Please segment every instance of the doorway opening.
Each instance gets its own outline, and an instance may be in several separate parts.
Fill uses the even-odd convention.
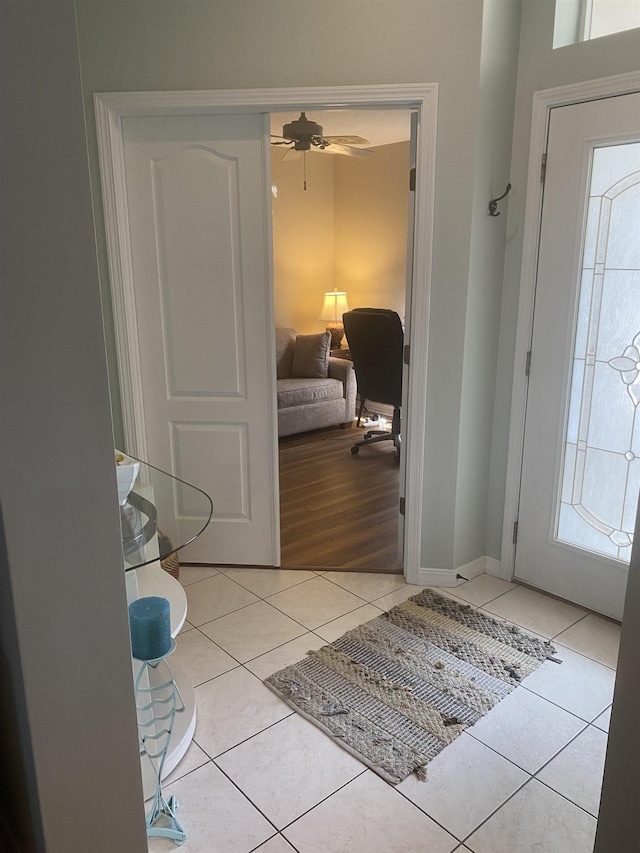
[[[306,106],[310,109],[407,109],[415,116],[416,168],[412,234],[421,234],[411,253],[411,312],[406,311],[405,350],[410,345],[411,365],[402,388],[411,405],[404,407],[404,450],[412,466],[402,466],[405,515],[401,519],[405,579],[412,584],[419,581],[424,463],[426,388],[437,125],[438,84],[385,85],[208,91],[96,93],[95,102],[114,316],[125,451],[148,460],[150,421],[164,426],[163,444],[154,455],[160,465],[215,496],[210,541],[198,540],[204,548],[201,554],[189,553],[190,561],[232,565],[281,565],[277,497],[277,420],[275,406],[275,368],[266,336],[272,335],[275,325],[270,247],[240,233],[222,249],[244,248],[254,252],[248,266],[228,260],[234,273],[253,273],[225,278],[232,292],[226,294],[235,307],[237,323],[225,322],[217,309],[221,335],[196,335],[206,365],[222,370],[224,382],[213,384],[207,394],[226,406],[230,427],[223,417],[219,426],[204,430],[193,412],[177,419],[195,439],[234,432],[232,455],[217,443],[214,451],[219,464],[201,453],[176,453],[168,438],[176,439],[175,417],[153,415],[142,391],[150,385],[142,380],[145,367],[162,365],[167,359],[145,361],[139,324],[143,319],[152,324],[145,300],[136,300],[131,224],[139,220],[128,197],[126,143],[123,127],[132,119],[150,118],[154,133],[164,133],[169,118],[197,117],[205,127],[204,143],[183,138],[176,157],[187,157],[190,171],[201,167],[238,191],[239,185],[223,175],[236,161],[236,154],[222,155],[212,140],[228,138],[228,127],[219,135],[206,130],[210,122],[244,116],[255,125],[251,140],[242,132],[230,141],[247,147],[259,173],[249,175],[250,200],[242,203],[227,194],[203,192],[204,183],[194,174],[190,185],[209,216],[211,199],[231,201],[225,223],[243,231],[239,215],[259,211],[263,222],[253,233],[264,236],[268,229],[268,206],[269,113]],[[252,531],[258,510],[271,521],[260,540],[261,557],[247,553],[242,531]],[[236,399],[255,407],[256,420],[251,427],[238,422]],[[176,295],[190,279],[178,274],[162,291],[155,287],[156,295]],[[188,210],[192,218],[199,214],[190,201],[177,203],[174,221],[184,232],[182,212]],[[268,476],[250,476],[245,464],[257,459],[269,464]],[[200,239],[199,248],[207,254],[211,248],[205,232],[196,222],[187,234]],[[242,292],[245,286],[253,287],[261,303],[252,311]],[[220,279],[217,261],[197,268],[212,271],[207,281]],[[256,377],[251,365],[268,373],[262,380],[243,385],[247,376]],[[157,399],[166,398],[166,380],[155,387]],[[242,369],[224,370],[230,358],[238,359]],[[249,437],[254,442],[251,460],[245,451]],[[201,397],[188,394],[185,403],[198,402]],[[174,234],[178,248],[185,246],[181,236]],[[178,298],[176,304],[187,311],[188,303]],[[186,262],[193,267],[193,253],[187,253]],[[408,316],[419,333],[413,336]],[[154,216],[142,218],[153,226]],[[145,305],[145,312],[138,311],[135,305]],[[206,458],[206,468],[197,462]]]
[[[301,110],[270,113],[275,326],[291,328],[304,335],[322,334],[327,324],[321,317],[324,294],[336,290],[344,294],[347,309],[370,307],[392,309],[404,322],[407,307],[409,182],[411,133],[411,111],[406,109],[364,110],[306,109],[304,119],[321,126],[326,147],[313,143],[308,150],[300,150],[282,134],[297,126]],[[289,568],[402,572],[403,564],[398,518],[401,473],[392,442],[382,442],[355,456],[349,450],[368,428],[390,428],[393,412],[391,407],[368,401],[360,426],[336,427],[283,436],[279,438],[281,566]],[[346,337],[330,356],[349,360],[349,344]]]

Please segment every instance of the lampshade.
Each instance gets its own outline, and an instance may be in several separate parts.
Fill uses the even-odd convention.
[[[349,311],[346,292],[340,292],[334,289],[334,292],[325,292],[322,310],[319,319],[327,322],[327,331],[329,331],[331,336],[331,349],[340,348],[344,333],[342,318],[343,313]]]
[[[336,289],[332,292],[326,292],[324,295],[324,300],[321,313],[319,319],[325,321],[334,321],[342,322],[342,315],[349,310],[346,292],[340,292]]]

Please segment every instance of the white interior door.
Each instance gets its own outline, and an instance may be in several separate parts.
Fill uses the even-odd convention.
[[[183,552],[185,560],[202,562],[278,565],[279,561],[277,445],[274,404],[273,328],[268,206],[265,120],[260,114],[243,115],[178,115],[123,118],[124,154],[147,455],[149,462],[204,490],[212,499],[215,513],[207,530]],[[191,506],[178,506],[178,514],[189,515]]]
[[[516,578],[607,615],[621,619],[640,482],[640,141],[640,94],[632,94],[552,109],[550,120],[540,242],[515,565]]]

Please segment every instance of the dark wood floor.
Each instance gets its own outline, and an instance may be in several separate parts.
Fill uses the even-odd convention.
[[[356,456],[349,451],[352,445],[365,431],[356,428],[348,430],[332,430],[280,439],[281,564],[283,568],[325,568],[349,570],[401,572],[397,546],[398,522],[399,471],[392,442],[383,442],[361,450]]]

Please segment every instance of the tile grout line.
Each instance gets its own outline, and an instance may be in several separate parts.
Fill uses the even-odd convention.
[[[523,781],[509,796],[475,827],[472,831],[462,838],[461,843],[466,845],[466,843],[469,839],[474,834],[485,824],[492,818],[517,794],[529,783],[533,777],[528,773],[528,778]]]
[[[559,755],[566,747],[580,736],[592,725],[588,723],[566,743],[538,769],[533,774],[510,759],[508,759],[496,750],[491,747],[488,748],[527,774],[528,778],[512,792],[512,794],[466,836],[461,842],[464,843],[482,826],[493,817],[518,793],[528,784],[533,780],[544,786],[549,790],[586,814],[597,820],[597,816],[595,816],[578,804],[573,802],[570,798],[556,790],[537,777],[537,774]],[[477,737],[478,742],[483,743]],[[472,736],[471,732],[467,732]]]
[[[275,824],[257,805],[249,796],[228,774],[225,770],[216,763],[215,759],[211,759],[212,763],[224,776],[241,794],[251,805],[274,829],[276,834],[280,832],[278,828]],[[270,840],[274,836],[270,836],[270,838],[264,840],[258,847]]]
[[[196,767],[186,771],[181,775],[172,780],[167,787],[171,787],[178,782],[183,780],[197,771],[201,769],[213,761],[205,752],[206,760]],[[153,799],[153,794],[145,800],[145,803]],[[166,783],[166,778],[162,780],[163,790]],[[171,773],[173,774],[179,766],[179,762],[178,764]],[[198,744],[198,748],[202,748]]]
[[[267,839],[258,846],[247,852],[250,853],[260,853],[260,850],[264,848],[269,842],[273,841],[273,839],[278,837],[283,839],[284,843],[288,845],[294,853],[300,853],[299,849],[292,844],[292,842],[287,839],[278,831],[276,834]]]
[[[575,627],[578,623],[584,620],[589,614],[585,612],[582,616],[577,619],[561,631],[549,638],[553,641],[557,637],[558,637],[563,633],[571,628]]]
[[[249,735],[241,740],[218,753],[214,756],[211,756],[201,744],[197,742],[195,734],[194,737],[194,741],[205,754],[209,756],[212,761],[215,761],[230,752],[237,747],[246,743],[258,735],[262,734],[285,720],[289,719],[295,715],[295,711],[291,710],[286,715],[265,726],[265,727]]]
[[[488,604],[493,602],[518,588],[516,585],[513,589],[506,590],[493,597],[482,603],[472,602],[462,598],[461,596],[458,598],[466,603],[477,608],[484,608]],[[461,588],[465,588],[463,584]],[[450,588],[442,588],[447,590]],[[473,580],[468,583],[472,583]]]
[[[545,767],[535,772],[537,774],[531,777],[554,793],[566,800],[574,806],[579,809],[592,818],[597,821],[598,815],[593,815],[589,810],[572,800],[571,798],[557,790],[536,775]],[[557,757],[558,753],[554,758]]]
[[[338,619],[348,615],[361,608],[364,605],[360,605],[334,618],[313,627],[304,626],[301,622],[288,614],[269,601],[265,600],[265,603],[269,603],[276,610],[304,627],[306,631],[314,631],[325,626]],[[362,598],[363,604],[370,604],[373,602],[368,602]]]
[[[347,587],[343,586],[333,579],[331,578],[327,578],[326,574],[321,576],[329,582],[332,583],[340,589],[361,598],[363,597],[359,594],[354,592]],[[395,592],[397,590],[392,590],[388,593],[384,593],[377,598],[381,598],[388,594]],[[363,599],[368,603],[372,603],[375,599]],[[376,575],[382,575],[386,573],[377,572]],[[404,586],[411,586],[411,585],[404,582]],[[367,574],[362,572],[358,572],[355,574]],[[401,589],[404,587],[401,585],[396,588]],[[395,575],[393,576],[402,577],[399,575]]]
[[[239,665],[243,666],[264,656],[295,641],[300,639],[309,633],[313,633],[312,629],[307,628],[300,623],[296,623],[303,629],[301,633],[281,643],[277,644],[263,652],[253,656],[245,661],[240,661],[232,654],[202,631],[201,633],[205,637],[223,652],[237,661]],[[295,622],[297,620],[291,620]]]
[[[466,842],[485,824],[497,814],[500,810],[506,806],[508,802],[524,789],[524,787],[534,781],[542,785],[554,794],[560,797],[571,805],[583,812],[591,818],[597,821],[596,817],[561,793],[552,788],[534,775],[529,775],[529,777],[502,803],[464,838],[461,843],[466,845]]]
[[[564,649],[580,656],[594,663],[598,664],[615,673],[616,671],[616,667],[612,667],[580,651],[565,645],[564,643],[560,642],[556,639],[552,639],[551,642],[554,643],[562,649]]]
[[[288,843],[291,843],[288,838],[284,835],[284,831],[292,826],[320,805],[348,786],[357,779],[369,772],[369,768],[365,766],[362,771],[358,773],[346,782],[340,785],[334,790],[321,799],[285,825],[279,831]]]
[[[506,756],[493,747],[483,741],[476,735],[472,733],[473,726],[470,726],[463,731],[466,733],[476,741],[489,749],[499,756],[527,774],[533,778],[535,775],[543,767],[541,767],[532,774],[527,768],[523,767],[514,760]],[[592,724],[573,714],[572,714],[559,706],[555,706],[574,717],[583,724],[582,728],[557,750],[542,766],[545,766],[554,758],[571,742],[588,728]],[[537,697],[541,699],[545,697]],[[551,705],[555,704],[550,702]]]
[[[304,578],[281,589],[271,593],[266,596],[261,595],[248,587],[246,587],[239,581],[232,577],[229,577],[226,573],[221,572],[226,577],[241,586],[248,591],[257,596],[262,600],[266,600],[269,595],[274,595],[296,587],[302,584],[310,581],[319,576],[314,573],[314,577],[311,578]],[[294,571],[296,570],[291,570],[276,568],[269,571]],[[231,571],[243,567],[234,567],[228,571]],[[314,571],[310,569],[308,570],[301,570],[301,574],[305,571]]]
[[[461,839],[450,829],[446,827],[432,815],[422,806],[410,799],[411,798],[396,786],[392,786],[389,782],[385,783],[394,789],[393,790],[405,799],[409,803],[421,812],[450,836],[455,839],[458,844],[462,843]]]
[[[549,698],[538,693],[530,687],[521,683],[516,687],[521,687],[537,697],[537,698],[542,699],[557,708],[572,716],[573,716],[589,725],[593,724],[594,720],[607,710],[611,702],[600,711],[591,720],[583,718],[581,715],[569,710],[562,705],[555,701],[550,699]]]

